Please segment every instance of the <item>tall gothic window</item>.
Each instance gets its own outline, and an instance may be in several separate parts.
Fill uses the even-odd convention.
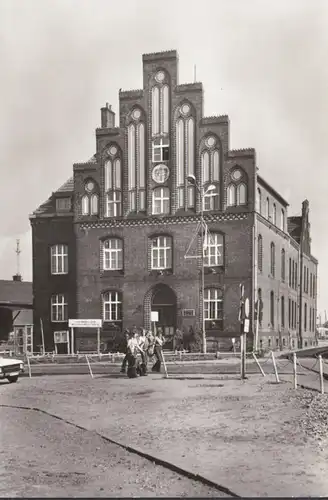
[[[146,186],[146,174],[145,151],[145,125],[141,120],[143,115],[139,108],[134,108],[131,113],[131,122],[128,127],[128,178],[129,200],[129,212],[135,212],[139,211],[141,212],[146,210],[146,198],[145,194]]]
[[[275,275],[275,245],[272,241],[271,243],[270,248],[270,269],[271,275],[274,279]]]
[[[204,211],[214,210],[218,210],[220,206],[219,188],[220,176],[220,155],[218,141],[214,136],[208,136],[205,141],[205,146],[201,153],[201,168],[202,184],[204,191]],[[209,191],[207,189],[209,185],[214,188]]]
[[[246,175],[242,169],[238,168],[234,168],[231,172],[230,176],[231,180],[227,188],[227,206],[241,206],[247,204],[247,182]]]
[[[122,164],[120,151],[116,145],[112,145],[107,151],[107,157],[105,162],[104,171],[105,200],[105,217],[116,217],[122,215]]]
[[[258,188],[257,191],[257,200],[256,198],[257,205],[256,209],[259,214],[263,213],[262,212],[262,196],[260,188]]]
[[[261,273],[263,269],[263,242],[262,235],[258,235],[258,249],[257,247],[258,255],[258,269]]]
[[[82,197],[81,202],[81,212],[83,216],[98,215],[99,207],[99,198],[97,193],[98,189],[96,184],[91,178],[85,182],[84,189],[85,193]]]
[[[177,169],[176,181],[177,189],[177,209],[195,209],[195,186],[189,185],[187,179],[188,175],[195,175],[195,120],[192,115],[192,106],[188,103],[184,103],[178,108],[177,113],[178,118],[176,122],[176,147]]]

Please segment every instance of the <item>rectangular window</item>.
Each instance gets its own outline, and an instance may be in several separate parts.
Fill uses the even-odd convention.
[[[55,331],[54,334],[54,343],[57,344],[64,343],[68,343],[68,331]]]
[[[155,188],[153,192],[153,214],[168,214],[170,211],[170,193],[169,189],[165,187],[161,188]]]
[[[204,256],[204,266],[208,267],[223,266],[223,235],[215,233],[206,233],[204,240],[203,248]]]
[[[219,194],[217,190],[217,188],[214,192],[214,190],[210,192],[207,194],[205,194],[203,199],[204,207],[203,206],[204,211],[209,211],[218,210],[219,208]]]
[[[284,328],[285,326],[285,300],[283,295],[281,298],[281,327]]]
[[[107,322],[114,322],[122,320],[122,303],[121,298],[119,293],[114,291],[104,293],[103,298],[103,320]]]
[[[56,211],[61,212],[67,212],[71,210],[71,198],[67,197],[63,198],[57,198],[56,201]]]
[[[122,211],[121,209],[122,205],[121,201],[121,192],[119,191],[112,191],[107,194],[107,207],[106,216],[109,217],[117,217],[122,215]]]
[[[52,246],[50,250],[51,258],[51,274],[55,275],[58,274],[68,274],[68,246],[63,244],[58,244]]]
[[[215,328],[223,329],[223,295],[221,290],[214,288],[205,289],[204,294],[204,316],[207,323],[206,328]],[[214,325],[210,324],[214,321]]]
[[[103,244],[103,270],[123,270],[123,247],[122,240],[111,238],[113,239],[106,240]]]
[[[289,260],[289,287],[292,287],[292,262],[290,257]]]
[[[153,140],[153,162],[156,163],[161,162],[165,162],[169,161],[169,141],[167,137],[163,138]]]
[[[291,321],[291,300],[289,297],[288,302],[288,325],[290,329],[292,324]]]
[[[152,239],[151,244],[151,268],[155,270],[172,269],[172,238],[165,236],[160,236]]]
[[[54,322],[66,322],[68,319],[68,306],[67,299],[65,295],[66,294],[56,294],[51,297],[51,321]]]

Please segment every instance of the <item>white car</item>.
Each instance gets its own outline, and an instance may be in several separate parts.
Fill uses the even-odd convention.
[[[0,379],[7,379],[11,383],[17,382],[19,376],[24,370],[24,365],[23,361],[11,358],[5,358],[0,356]]]

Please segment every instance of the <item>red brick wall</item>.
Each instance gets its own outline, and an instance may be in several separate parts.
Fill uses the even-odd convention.
[[[200,272],[198,259],[185,259],[184,255],[196,228],[196,223],[186,223],[182,224],[126,226],[107,228],[101,226],[85,229],[80,226],[76,228],[77,244],[77,316],[81,318],[101,318],[101,294],[109,289],[123,292],[123,327],[142,326],[147,322],[149,310],[144,305],[150,288],[159,283],[165,283],[175,291],[177,297],[178,313],[178,326],[200,326],[201,322],[199,303]],[[232,216],[225,220],[209,224],[210,229],[223,232],[225,236],[225,262],[223,273],[206,275],[205,286],[216,285],[224,287],[224,329],[232,335],[239,331],[238,317],[239,297],[239,282],[244,282],[246,294],[251,294],[251,275],[252,271],[251,250],[251,215],[242,219]],[[149,273],[148,246],[148,238],[153,234],[162,232],[173,237],[173,276],[154,276]],[[124,239],[124,276],[107,275],[101,271],[101,239],[109,236],[116,236]],[[181,318],[181,312],[184,308],[196,310],[196,318]]]
[[[50,218],[45,218],[32,221],[33,276],[33,304],[34,310],[33,314],[34,328],[34,350],[41,344],[40,318],[42,318],[44,332],[46,351],[50,351],[54,350],[53,337],[53,332],[57,330],[67,330],[68,326],[67,323],[51,323],[50,318],[50,303],[52,294],[61,293],[68,293],[68,311],[69,317],[74,318],[76,315],[76,283],[75,250],[75,241],[73,221],[72,217]],[[55,244],[67,244],[69,248],[68,253],[68,259],[69,273],[66,275],[51,275],[50,247]]]

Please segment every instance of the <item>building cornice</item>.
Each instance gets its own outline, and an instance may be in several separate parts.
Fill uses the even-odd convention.
[[[170,225],[174,224],[179,225],[200,222],[200,215],[183,216],[157,217],[152,216],[143,218],[134,219],[130,218],[114,219],[110,219],[95,221],[74,221],[82,228],[108,228],[127,227],[150,226],[155,226]],[[242,220],[246,219],[251,214],[248,212],[244,212],[240,213],[213,214],[204,216],[204,220],[208,223]]]

